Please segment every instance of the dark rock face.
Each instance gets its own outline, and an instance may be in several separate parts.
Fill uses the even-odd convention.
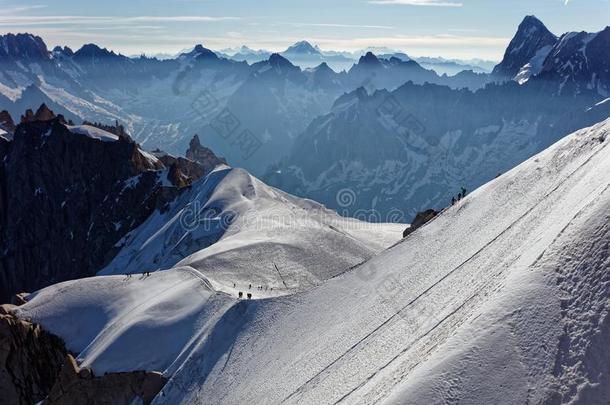
[[[165,168],[161,162],[142,153],[135,142],[123,136],[113,142],[105,142],[72,132],[57,118],[46,121],[36,120],[34,115],[33,120],[19,125],[11,142],[0,139],[0,302],[7,302],[13,294],[23,291],[32,291],[57,282],[93,275],[114,254],[113,247],[122,236],[145,220],[153,210],[175,196],[162,190],[159,169]],[[40,118],[48,118],[48,112],[42,108]]]
[[[108,404],[130,404],[139,399],[145,404],[149,404],[161,390],[168,380],[159,373],[140,371],[113,373],[109,373],[99,377],[95,377],[89,368],[80,368],[72,356],[68,355],[55,384],[44,403],[45,405]]]
[[[506,51],[502,62],[495,67],[492,74],[497,77],[511,79],[516,76],[520,69],[532,59],[536,54],[540,50],[546,46],[554,46],[557,42],[557,37],[548,30],[542,22],[533,16],[527,16],[519,26],[516,35],[511,41]]]
[[[410,227],[406,229],[403,233],[403,238],[409,235],[422,226],[437,216],[438,212],[433,209],[429,209],[422,212],[418,212],[412,222]]]
[[[16,127],[14,122],[11,116],[8,111],[4,110],[0,113],[0,128],[9,133],[12,134],[14,133]]]
[[[610,26],[598,33],[588,33],[584,32],[564,34],[550,52],[544,63],[539,79],[551,84],[556,92],[563,94],[577,94],[589,91],[598,93],[604,96],[608,96],[610,89],[610,48]]]
[[[0,309],[0,402],[4,404],[20,404],[27,405],[37,403],[45,398],[51,390],[66,358],[67,352],[63,343],[59,338],[44,331],[39,326],[20,319],[10,314],[10,308],[4,304]]]
[[[49,59],[49,53],[44,42],[40,37],[29,34],[18,34],[14,35],[9,33],[0,37],[0,63],[5,62],[12,59],[17,60],[34,62]]]
[[[203,167],[204,175],[210,172],[217,166],[221,164],[228,164],[224,158],[216,156],[213,151],[201,145],[198,135],[195,135],[190,142],[188,150],[186,152],[186,157],[192,161],[199,163]]]
[[[51,405],[70,404],[131,404],[135,400],[141,400],[145,404],[149,404],[166,383],[167,379],[157,372],[138,371],[117,373],[109,373],[99,377],[95,377],[91,369],[79,367],[72,355],[68,353],[61,339],[43,330],[39,325],[18,318],[12,314],[13,306],[0,304],[0,404],[19,404],[28,405],[40,402]]]
[[[40,121],[49,121],[57,117],[52,110],[51,110],[43,103],[36,112],[35,115],[31,109],[28,109],[25,114],[21,116],[21,123],[24,123]]]
[[[182,188],[190,185],[192,182],[197,180],[207,174],[202,165],[179,156],[169,167],[168,175],[168,179],[175,187]]]

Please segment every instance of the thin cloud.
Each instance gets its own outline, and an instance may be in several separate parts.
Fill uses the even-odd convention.
[[[26,12],[28,11],[42,9],[48,7],[45,5],[32,5],[30,6],[9,6],[9,7],[2,10],[3,14],[14,14]]]
[[[463,3],[459,2],[439,0],[369,0],[369,3],[373,4],[390,5],[420,6],[446,7],[462,7]]]
[[[288,23],[295,27],[318,27],[341,28],[345,28],[368,29],[396,29],[392,26],[380,25],[361,25],[351,24],[329,23]]]
[[[96,16],[58,15],[56,16],[4,16],[0,17],[0,25],[9,26],[53,25],[85,24],[90,23],[107,24],[112,25],[129,23],[154,22],[160,23],[165,22],[217,22],[239,20],[239,17],[235,17],[223,16],[219,17],[211,16],[132,16],[128,17],[114,16]]]

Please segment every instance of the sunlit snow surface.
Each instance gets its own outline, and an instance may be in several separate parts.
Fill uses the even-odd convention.
[[[119,140],[118,136],[93,126],[87,125],[79,125],[77,126],[68,126],[69,131],[75,134],[84,135],[90,138],[99,140],[105,142],[113,142]]]
[[[206,250],[187,257],[179,264],[194,266],[142,275],[101,277],[56,285],[41,291],[19,311],[66,339],[71,350],[84,350],[80,357],[98,371],[155,367],[172,377],[155,403],[237,404],[242,403],[304,403],[313,404],[356,403],[539,403],[549,399],[598,403],[610,394],[608,369],[610,253],[610,129],[610,121],[572,135],[475,192],[400,243],[351,270],[299,292],[266,299],[236,301],[233,295],[212,291],[214,283],[225,285],[230,278],[252,277],[243,263],[231,275],[227,264],[220,274],[213,269],[219,262],[206,265]],[[326,271],[316,262],[319,280],[339,272],[323,247],[308,254],[329,263]],[[134,247],[167,240],[145,231]],[[218,189],[227,205],[254,203]],[[261,253],[248,259],[258,273],[257,261],[267,260]],[[223,239],[230,240],[230,227],[216,246],[222,258]],[[247,246],[236,231],[236,246]],[[330,244],[323,233],[317,245]],[[345,254],[342,248],[334,250],[337,256]],[[161,261],[170,257],[161,249]],[[229,255],[227,260],[247,260]]]

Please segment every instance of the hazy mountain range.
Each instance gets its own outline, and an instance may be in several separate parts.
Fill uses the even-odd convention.
[[[422,208],[446,203],[461,186],[471,190],[575,129],[595,122],[606,113],[608,93],[608,29],[598,33],[568,33],[558,37],[548,31],[536,17],[526,17],[508,47],[503,61],[489,74],[464,71],[452,76],[438,75],[404,54],[365,53],[347,71],[337,72],[330,68],[321,49],[302,41],[280,54],[262,55],[263,60],[251,64],[226,58],[200,45],[171,59],[129,58],[89,43],[76,51],[63,47],[48,51],[42,39],[25,34],[0,37],[0,97],[3,107],[16,118],[27,108],[43,103],[76,123],[84,118],[105,122],[120,121],[145,150],[162,149],[173,154],[182,154],[194,134],[199,134],[203,143],[234,165],[243,167],[276,185],[298,195],[315,198],[333,208],[338,208],[336,194],[344,187],[357,187],[358,200],[344,210],[347,215],[363,209],[377,209],[385,216],[394,208],[412,214]],[[316,58],[317,67],[303,69],[289,60],[305,62]],[[346,55],[333,53],[332,58]]]
[[[89,43],[76,51],[61,46],[49,51],[41,38],[26,34],[0,36],[0,301],[14,303],[0,305],[0,403],[201,404],[281,403],[332,404],[474,403],[605,404],[610,397],[610,279],[609,275],[610,217],[610,27],[598,33],[553,34],[534,16],[524,18],[500,63],[489,74],[466,70],[451,76],[439,74],[406,55],[383,49],[365,52],[344,71],[334,71],[328,64],[351,59],[299,42],[282,54],[261,55],[261,61],[238,61],[199,45],[170,58],[127,57]]]

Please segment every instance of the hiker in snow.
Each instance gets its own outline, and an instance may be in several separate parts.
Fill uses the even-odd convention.
[[[248,293],[247,296],[248,299],[251,299],[252,298],[252,294],[250,293]]]
[[[465,199],[466,196],[466,190],[463,186],[461,189],[462,195]]]
[[[238,296],[240,299],[243,298],[243,292],[239,291]]]
[[[236,287],[236,283],[233,283],[233,287],[235,288]]]

